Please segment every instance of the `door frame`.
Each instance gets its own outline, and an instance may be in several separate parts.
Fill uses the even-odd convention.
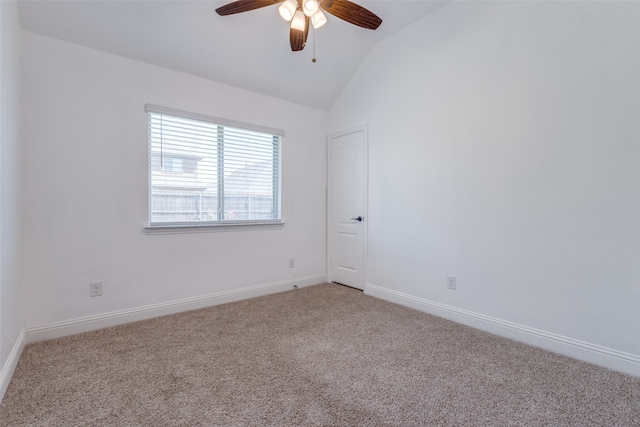
[[[364,206],[363,237],[363,245],[362,252],[363,262],[362,266],[363,272],[363,276],[362,291],[366,292],[368,277],[368,223],[369,219],[368,212],[368,180],[369,162],[368,151],[369,139],[368,124],[364,124],[349,129],[329,134],[327,137],[327,207],[326,211],[327,219],[327,250],[326,261],[327,281],[332,283],[332,259],[333,237],[335,230],[332,219],[332,170],[333,166],[332,151],[332,143],[333,139],[359,132],[363,132],[364,138],[364,145],[363,149],[364,161],[364,196],[363,194]]]

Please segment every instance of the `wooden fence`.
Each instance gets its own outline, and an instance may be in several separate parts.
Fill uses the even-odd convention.
[[[218,214],[219,207],[217,194],[186,192],[176,193],[154,192],[151,198],[151,222],[211,221],[223,220],[249,220],[274,219],[273,197],[269,195],[258,195],[252,194],[224,195],[224,217],[219,219]]]

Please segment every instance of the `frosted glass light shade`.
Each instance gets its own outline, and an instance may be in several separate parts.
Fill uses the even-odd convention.
[[[304,14],[310,17],[314,15],[319,9],[319,6],[318,1],[314,0],[303,0],[303,10]]]
[[[287,0],[281,4],[279,8],[279,12],[281,17],[287,21],[291,21],[296,11],[298,5],[296,0]]]
[[[291,22],[291,28],[297,30],[301,31],[305,31],[306,24],[305,19],[304,13],[302,11],[298,10],[299,11],[296,11]]]
[[[321,10],[318,10],[310,19],[314,29],[317,29],[323,26],[327,22],[327,18]]]

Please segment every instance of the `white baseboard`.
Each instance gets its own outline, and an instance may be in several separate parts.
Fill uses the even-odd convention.
[[[163,303],[95,315],[25,328],[24,344],[76,334],[166,315],[237,301],[290,290],[296,286],[300,288],[326,282],[326,276],[320,275],[280,282],[249,287]]]
[[[22,329],[15,342],[9,355],[7,360],[0,371],[0,402],[1,402],[8,387],[16,368],[23,349],[25,344],[25,330]]]
[[[482,330],[577,359],[635,376],[640,378],[640,355],[628,353],[571,338],[474,312],[407,294],[371,284],[367,284],[365,288],[366,294],[415,309]]]

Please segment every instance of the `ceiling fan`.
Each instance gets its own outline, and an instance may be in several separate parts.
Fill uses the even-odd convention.
[[[290,43],[292,51],[300,51],[304,49],[307,39],[310,22],[316,30],[328,21],[322,10],[348,22],[366,29],[376,30],[383,20],[370,11],[348,0],[238,0],[220,7],[216,11],[219,15],[224,16],[248,11],[280,3],[279,12],[283,19],[290,22]]]

